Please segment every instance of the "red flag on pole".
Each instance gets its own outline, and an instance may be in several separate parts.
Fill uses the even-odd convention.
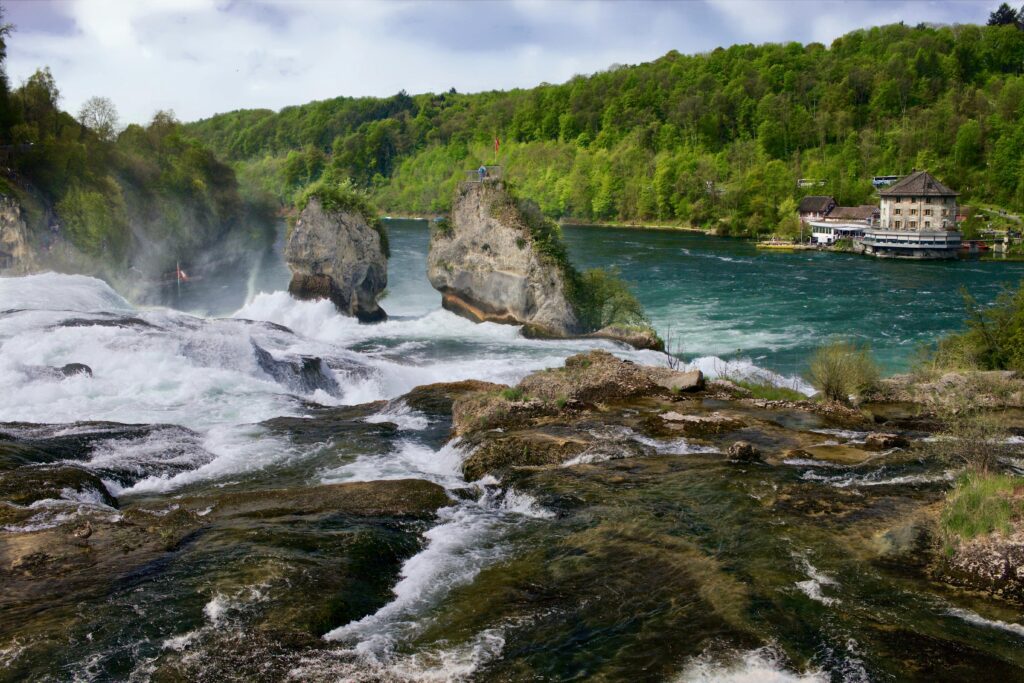
[[[499,150],[500,145],[500,141],[498,137],[495,137],[494,142],[494,148],[495,154],[497,154]]]

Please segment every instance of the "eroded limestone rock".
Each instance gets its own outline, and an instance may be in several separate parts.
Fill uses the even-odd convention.
[[[292,272],[289,293],[300,299],[330,299],[342,314],[354,316],[363,322],[375,322],[387,317],[377,301],[387,286],[387,259],[380,235],[368,222],[373,218],[362,215],[358,210],[326,210],[317,198],[313,196],[299,215],[285,250],[285,257]]]

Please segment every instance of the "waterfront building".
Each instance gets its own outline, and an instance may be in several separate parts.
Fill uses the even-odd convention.
[[[879,225],[867,229],[858,244],[860,250],[867,254],[884,257],[934,259],[955,257],[961,246],[961,236],[956,226],[958,193],[947,187],[926,171],[916,171],[879,192],[881,202]]]
[[[801,198],[798,208],[800,220],[806,223],[812,220],[817,220],[826,216],[836,205],[835,199],[830,196],[823,196],[812,195]]]
[[[854,207],[836,206],[821,219],[808,221],[812,231],[812,243],[819,245],[830,245],[841,239],[853,239],[863,237],[866,230],[878,224],[880,214],[879,207],[872,205],[863,205]]]

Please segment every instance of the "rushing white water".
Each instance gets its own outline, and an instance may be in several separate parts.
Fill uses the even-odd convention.
[[[392,600],[371,615],[337,627],[325,636],[362,669],[423,680],[448,680],[467,675],[502,651],[502,630],[490,628],[465,645],[402,655],[395,650],[425,628],[425,616],[449,591],[472,580],[485,567],[512,552],[509,535],[523,524],[542,523],[554,515],[525,493],[503,488],[491,478],[467,485],[460,472],[466,454],[456,441],[434,448],[420,438],[431,419],[395,399],[418,385],[471,378],[513,384],[535,370],[560,365],[568,355],[600,347],[641,364],[664,364],[663,354],[628,350],[603,340],[527,340],[514,325],[475,324],[433,306],[428,310],[412,308],[378,325],[364,325],[338,314],[330,302],[298,302],[283,292],[259,293],[230,318],[207,318],[165,309],[135,308],[100,280],[88,277],[49,274],[0,280],[0,412],[0,421],[59,426],[35,429],[36,436],[89,435],[92,421],[149,425],[142,431],[97,440],[88,459],[73,464],[97,474],[114,497],[173,493],[190,486],[220,485],[318,457],[324,445],[301,445],[259,423],[278,416],[307,416],[310,403],[331,406],[390,400],[386,407],[364,419],[368,424],[392,423],[399,431],[382,452],[363,452],[313,469],[311,482],[329,483],[410,478],[431,480],[452,491],[453,505],[440,511],[438,523],[425,533],[423,549],[405,562]],[[19,530],[51,526],[79,514],[118,514],[89,491],[69,491],[59,499],[38,502]],[[202,641],[205,632],[224,627],[238,599],[215,594],[205,605],[206,625],[166,639],[165,649],[184,652]],[[801,382],[762,371],[751,362],[704,357],[693,362],[710,377],[757,378],[809,391]],[[666,442],[631,433],[615,437],[637,442],[652,453],[686,454],[703,451],[682,439]],[[58,369],[69,363],[86,364],[92,372],[65,377]],[[312,382],[297,370],[309,358],[321,359]],[[611,456],[597,452],[583,455],[574,462],[596,462]],[[475,499],[465,500],[465,489],[476,488]]]
[[[1017,623],[986,619],[980,615],[970,610],[959,608],[952,608],[947,611],[949,615],[954,616],[976,626],[998,630],[1013,634],[1013,635],[1024,638],[1024,625]]]
[[[806,557],[798,556],[797,558],[809,579],[796,582],[795,586],[811,599],[828,606],[832,606],[841,602],[838,598],[828,596],[824,594],[823,588],[827,586],[833,589],[838,585],[833,578],[814,567]]]
[[[802,673],[797,673],[787,670],[778,652],[770,647],[764,647],[723,658],[719,658],[706,654],[693,660],[677,678],[675,683],[822,683],[829,680],[829,676],[819,670]]]

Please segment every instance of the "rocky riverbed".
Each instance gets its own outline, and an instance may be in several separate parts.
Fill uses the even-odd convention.
[[[638,365],[599,350],[570,357],[563,366],[529,375],[514,386],[475,381],[426,385],[392,401],[331,408],[310,405],[303,416],[267,419],[261,428],[290,442],[357,449],[400,438],[399,420],[419,419],[425,471],[438,471],[441,480],[408,477],[299,487],[270,479],[170,495],[117,495],[110,482],[130,483],[138,474],[99,464],[112,443],[164,439],[173,426],[106,423],[0,425],[3,615],[0,631],[7,679],[41,678],[90,666],[108,676],[165,679],[417,680],[426,677],[505,680],[638,677],[645,680],[724,678],[739,670],[814,680],[969,680],[982,671],[1012,679],[1019,675],[1020,538],[978,541],[983,550],[944,555],[937,535],[936,512],[954,473],[926,455],[936,426],[926,407],[876,403],[858,410],[812,402],[755,401],[730,382],[705,380],[700,373]]]

